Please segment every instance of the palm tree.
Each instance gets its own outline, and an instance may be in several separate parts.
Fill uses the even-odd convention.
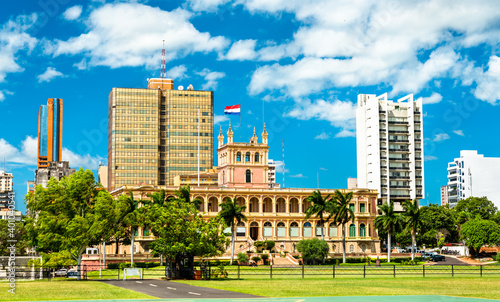
[[[152,194],[147,194],[148,197],[151,198],[151,201],[149,201],[145,204],[156,204],[162,207],[167,200],[166,198],[166,194],[164,189],[163,188],[160,192],[156,192]]]
[[[125,216],[124,220],[127,225],[131,227],[131,265],[133,265],[134,261],[134,244],[135,228],[137,225],[137,211],[136,211],[139,207],[140,200],[135,200],[132,191],[129,191],[129,196],[127,196],[127,201],[129,204],[128,211]]]
[[[247,221],[246,216],[242,213],[246,210],[246,206],[240,206],[234,201],[230,198],[225,198],[224,202],[221,205],[222,210],[218,214],[225,222],[227,226],[231,228],[231,256],[230,265],[234,264],[233,263],[235,247],[235,228],[237,224],[243,221]]]
[[[412,201],[408,200],[403,203],[404,212],[403,215],[406,226],[410,228],[412,239],[412,260],[414,260],[415,254],[416,237],[416,233],[421,229],[423,223],[420,215],[421,213],[419,209],[418,202],[417,200]]]
[[[190,186],[188,185],[189,186],[181,187],[175,191],[175,194],[179,200],[182,200],[186,202],[186,203],[190,203],[194,204],[197,209],[199,210],[202,203],[202,202],[199,198],[195,198],[195,199],[191,201],[191,199],[190,194],[191,196],[190,190]]]
[[[336,205],[333,209],[335,210],[335,214],[334,221],[337,226],[340,225],[342,226],[342,234],[343,256],[343,263],[346,263],[346,256],[345,229],[345,225],[350,221],[354,222],[355,217],[354,212],[350,207],[350,204],[353,196],[353,192],[349,192],[344,194],[337,189],[334,193],[334,197]]]
[[[389,204],[383,204],[379,206],[380,211],[382,211],[382,215],[379,215],[375,220],[375,228],[380,232],[387,232],[387,244],[388,262],[390,262],[391,250],[391,234],[401,229],[402,222],[401,215],[394,212],[394,204],[392,200]]]
[[[325,220],[324,216],[327,212],[328,214],[334,202],[330,197],[329,193],[324,199],[319,190],[311,192],[313,194],[305,199],[312,204],[306,211],[305,220],[309,219],[313,214],[317,218],[319,218],[319,222],[321,226],[322,230],[322,238],[324,241],[324,223],[329,221],[331,217],[331,213]]]

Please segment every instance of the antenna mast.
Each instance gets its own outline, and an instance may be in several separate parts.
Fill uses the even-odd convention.
[[[283,188],[285,188],[285,156],[284,149],[285,147],[284,142],[284,138],[282,141],[282,148],[283,164]]]
[[[164,79],[165,77],[166,79],[166,70],[165,53],[165,49],[164,44],[165,40],[163,40],[162,56],[161,65],[161,73],[160,78]]]

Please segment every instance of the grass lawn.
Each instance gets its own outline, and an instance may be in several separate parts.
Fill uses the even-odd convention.
[[[0,301],[32,301],[55,300],[69,300],[92,299],[158,299],[156,298],[130,290],[120,288],[100,282],[68,280],[62,281],[42,281],[22,281],[16,282],[16,287],[15,296],[7,291],[10,288],[8,283],[4,282],[0,282]]]
[[[392,279],[388,278],[356,279],[344,278],[340,279],[290,280],[272,280],[268,279],[256,280],[185,281],[177,281],[193,285],[227,290],[256,295],[271,297],[297,297],[320,296],[364,296],[387,295],[440,295],[496,299],[500,299],[500,277],[471,278],[467,277],[455,278],[443,278],[433,277],[431,278],[400,278]]]

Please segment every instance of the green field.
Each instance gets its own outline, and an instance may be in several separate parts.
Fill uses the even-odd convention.
[[[0,282],[0,301],[33,301],[56,300],[96,299],[155,299],[157,298],[140,293],[99,282],[70,280],[58,281],[53,280],[49,281],[22,281],[16,282],[16,290],[14,295],[8,292],[9,286],[7,282]]]
[[[391,295],[439,295],[496,299],[500,299],[500,277],[470,278],[466,277],[453,279],[449,278],[418,278],[392,279],[388,278],[356,279],[345,278],[341,279],[317,280],[263,280],[236,280],[204,281],[177,281],[179,282],[199,286],[215,288],[268,297],[303,297],[326,296],[368,296]]]

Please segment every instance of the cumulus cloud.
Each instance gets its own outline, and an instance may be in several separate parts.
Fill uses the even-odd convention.
[[[75,20],[79,18],[82,12],[82,7],[81,5],[77,5],[67,9],[63,14],[63,16],[65,19],[70,21]]]
[[[48,67],[44,73],[39,75],[37,78],[39,83],[45,82],[49,82],[58,77],[65,77],[65,75],[54,68],[52,67]]]
[[[3,102],[5,99],[5,95],[3,91],[0,91],[0,102]]]
[[[187,3],[190,8],[194,11],[209,11],[207,12],[215,11],[218,7],[227,3],[231,1],[232,0],[188,0]]]
[[[457,135],[462,136],[464,136],[463,130],[454,130],[453,132]]]
[[[38,40],[27,33],[30,27],[37,21],[37,14],[33,14],[29,15],[21,15],[13,19],[7,21],[7,22],[0,26],[0,83],[5,81],[6,75],[10,73],[21,72],[25,69],[18,64],[19,59],[18,54],[21,51],[31,51],[37,44]]]
[[[201,76],[205,79],[206,83],[203,84],[202,87],[203,90],[216,90],[218,84],[218,80],[224,77],[225,73],[222,72],[212,71],[206,68],[201,71],[196,73]]]
[[[497,101],[500,100],[500,57],[496,56],[491,56],[488,63],[488,70],[478,78],[477,82],[478,84],[474,94],[478,99],[486,101],[492,104],[497,104]]]
[[[335,135],[335,138],[350,137],[354,137],[356,136],[356,132],[355,131],[347,130],[345,130],[345,129],[341,131]]]
[[[172,68],[167,71],[166,72],[166,76],[175,80],[177,80],[185,78],[186,76],[187,69],[185,65],[180,65]]]
[[[319,134],[316,137],[315,135],[315,139],[320,140],[326,140],[330,138],[330,135],[327,133],[323,131],[323,132]]]
[[[301,173],[295,175],[291,175],[288,177],[295,178],[306,178],[306,176],[305,176]]]
[[[68,161],[71,167],[77,169],[82,168],[86,169],[97,170],[101,162],[105,161],[104,157],[96,156],[94,157],[88,154],[82,155],[77,154],[66,148],[63,149],[62,157],[63,161]]]
[[[450,139],[450,136],[446,133],[439,133],[438,135],[437,133],[433,139],[434,142],[436,142]]]
[[[330,122],[332,126],[342,128],[345,130],[351,130],[355,128],[355,111],[356,105],[348,101],[335,100],[331,102],[320,99],[314,102],[308,100],[299,102],[294,109],[287,113],[286,116],[293,117],[302,120],[316,119]]]
[[[428,161],[437,160],[438,158],[436,156],[426,155],[424,157],[424,161]]]
[[[441,94],[434,92],[431,96],[427,97],[425,97],[422,99],[422,103],[425,104],[434,104],[438,103],[442,101],[442,97]]]
[[[86,66],[90,67],[97,66],[107,66],[111,68],[145,66],[153,68],[160,62],[162,44],[161,41],[165,39],[166,59],[180,58],[192,53],[198,53],[219,52],[227,46],[228,42],[224,37],[213,37],[208,33],[203,33],[197,30],[189,20],[192,16],[191,12],[180,8],[170,11],[166,11],[138,3],[114,3],[101,6],[92,11],[86,21],[87,31],[79,36],[72,37],[67,40],[56,40],[45,44],[45,52],[54,56],[67,55],[84,55],[86,60]]]
[[[225,122],[230,120],[229,119],[228,116],[224,115],[216,115],[215,113],[214,118],[214,125],[220,124]]]
[[[255,40],[241,40],[234,43],[233,44],[227,53],[224,58],[228,60],[251,60],[255,59],[257,55],[255,51],[256,42],[258,42]]]

